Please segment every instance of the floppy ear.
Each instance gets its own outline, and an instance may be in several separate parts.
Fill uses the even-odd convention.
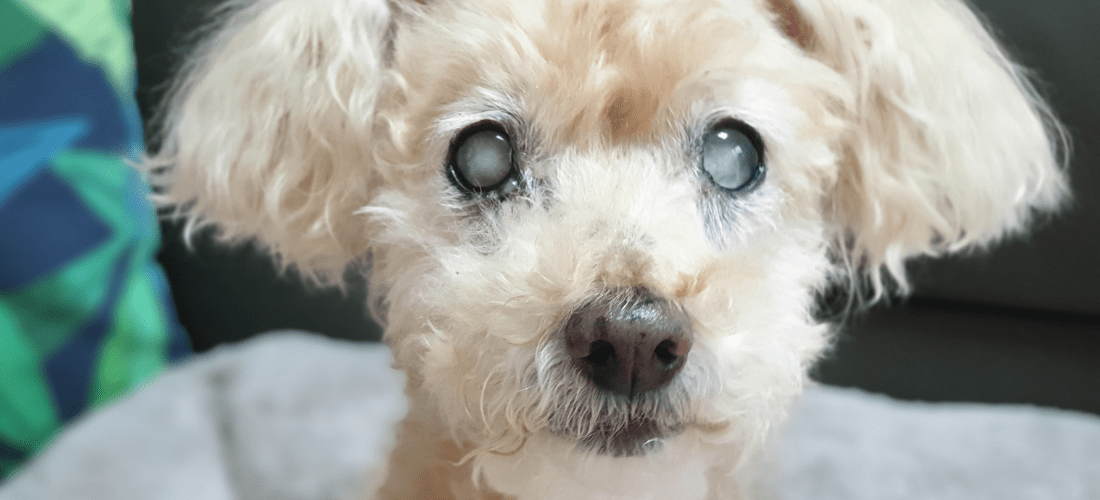
[[[160,202],[176,206],[176,214],[187,218],[187,236],[203,225],[216,225],[219,238],[230,241],[257,240],[286,264],[294,265],[310,276],[322,278],[338,275],[347,263],[365,251],[366,241],[354,211],[364,204],[372,168],[372,133],[375,102],[382,85],[382,61],[391,16],[385,0],[264,0],[234,3],[217,14],[223,20],[185,68],[172,91],[160,130],[162,147],[147,163],[153,182],[162,187]]]
[[[973,12],[960,0],[769,0],[786,31],[805,51],[840,74],[855,93],[843,112],[850,126],[840,143],[840,173],[827,204],[840,254],[852,265],[868,274],[879,295],[883,287],[883,267],[905,292],[904,260],[910,256],[936,254],[979,246],[1023,229],[1034,211],[1056,209],[1067,191],[1063,169],[1066,138],[1050,111],[1027,80],[1024,71],[1008,59]]]

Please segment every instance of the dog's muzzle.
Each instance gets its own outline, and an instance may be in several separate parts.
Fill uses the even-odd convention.
[[[576,307],[559,330],[564,350],[561,367],[567,380],[588,386],[567,388],[556,395],[560,402],[549,415],[549,429],[559,436],[575,440],[582,448],[603,455],[622,457],[643,455],[661,448],[663,440],[681,433],[688,422],[685,413],[691,395],[674,381],[685,365],[693,344],[692,323],[687,313],[676,304],[641,286],[611,290]]]
[[[658,297],[644,287],[635,287],[617,291],[585,304],[574,311],[566,324],[563,332],[566,349],[575,367],[599,389],[630,399],[642,394],[659,390],[667,386],[684,365],[691,347],[690,320],[685,312],[669,301]]]

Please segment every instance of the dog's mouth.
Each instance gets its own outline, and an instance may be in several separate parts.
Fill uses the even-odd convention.
[[[661,448],[664,439],[674,436],[682,431],[682,426],[671,428],[650,419],[639,419],[630,421],[624,425],[607,424],[598,426],[591,432],[577,439],[580,446],[587,450],[602,455],[617,457],[634,457],[657,451]]]
[[[640,456],[660,450],[665,440],[681,433],[685,427],[681,424],[666,422],[649,412],[633,411],[637,408],[622,408],[620,413],[606,415],[593,421],[573,414],[573,418],[560,418],[552,415],[549,421],[549,430],[559,436],[576,442],[581,449],[601,455],[616,457],[631,457]]]

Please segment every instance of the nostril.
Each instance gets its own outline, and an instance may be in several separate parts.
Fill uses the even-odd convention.
[[[685,349],[678,343],[672,340],[664,340],[658,344],[654,352],[655,356],[660,363],[666,367],[671,367],[676,363],[681,360],[686,353],[681,354]]]
[[[615,357],[615,350],[613,345],[609,342],[602,340],[596,340],[591,345],[589,355],[583,358],[589,365],[596,366],[607,366]]]

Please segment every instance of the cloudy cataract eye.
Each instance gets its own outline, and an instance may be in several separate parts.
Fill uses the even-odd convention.
[[[516,183],[514,172],[514,149],[508,135],[498,127],[493,125],[486,126],[480,125],[463,132],[459,137],[449,162],[451,173],[460,188],[472,193],[483,194],[490,192],[505,194],[514,188]]]
[[[735,191],[745,188],[758,179],[763,169],[761,154],[755,141],[747,134],[754,133],[748,126],[736,122],[724,121],[710,128],[703,139],[702,166],[713,182],[724,189]]]

